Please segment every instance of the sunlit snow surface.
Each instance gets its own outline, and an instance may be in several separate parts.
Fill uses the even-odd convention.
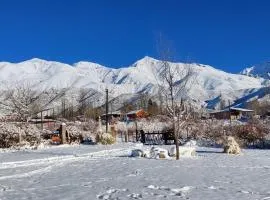
[[[137,148],[132,144],[118,144],[113,146],[87,145],[58,147],[38,150],[31,150],[12,152],[4,152],[0,153],[0,200],[11,199],[104,199],[216,199],[270,199],[270,151],[266,150],[243,150],[243,155],[237,156],[228,155],[221,153],[222,149],[208,148],[197,148],[197,156],[193,158],[182,158],[178,161],[172,160],[160,160],[141,158],[131,158],[127,156],[132,148]],[[169,145],[162,148],[170,148]]]

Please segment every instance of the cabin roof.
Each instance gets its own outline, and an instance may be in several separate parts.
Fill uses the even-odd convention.
[[[131,111],[125,114],[129,115],[136,114],[141,111],[145,111],[142,109],[138,109],[140,110],[138,110]]]
[[[230,110],[234,111],[249,112],[254,112],[254,110],[247,109],[243,108],[239,108],[231,107],[232,108],[227,108],[222,110],[212,111],[208,112],[211,114],[220,113],[224,112],[228,112]]]

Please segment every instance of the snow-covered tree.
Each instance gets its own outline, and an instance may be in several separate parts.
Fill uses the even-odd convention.
[[[10,115],[16,116],[16,121],[27,121],[31,118],[36,116],[37,114],[51,106],[55,102],[65,95],[65,89],[58,91],[54,90],[53,88],[48,90],[44,90],[34,89],[33,90],[34,86],[27,82],[22,81],[22,82],[15,83],[11,88],[11,86],[6,89],[2,91],[2,95],[0,97],[0,109],[1,113],[4,113]]]
[[[180,134],[181,130],[190,117],[189,111],[185,102],[183,101],[194,80],[194,72],[191,66],[187,64],[182,67],[178,66],[173,66],[170,62],[174,61],[172,47],[169,41],[167,41],[162,38],[161,37],[158,46],[159,53],[161,61],[161,65],[159,69],[159,74],[157,80],[159,87],[160,92],[162,96],[165,101],[166,111],[167,115],[171,117],[172,121],[173,128],[173,132],[175,137],[176,149],[177,150],[176,155],[176,159],[179,159],[179,141],[178,141]]]
[[[28,118],[37,113],[41,110],[40,98],[41,94],[39,92],[32,90],[29,84],[25,84],[21,83],[22,84],[16,84],[13,88],[9,88],[8,90],[4,92],[4,96],[0,103],[2,111],[3,110],[4,110],[8,113],[14,114],[17,115],[18,119],[22,121],[27,121]]]

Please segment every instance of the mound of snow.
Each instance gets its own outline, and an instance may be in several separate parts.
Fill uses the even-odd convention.
[[[182,157],[194,157],[196,154],[196,149],[195,147],[187,146],[180,146],[179,149],[179,156]],[[177,156],[176,155],[176,148],[174,145],[170,150],[169,155],[173,157]]]
[[[190,140],[186,142],[186,144],[185,142],[183,146],[190,147],[196,147],[197,146],[197,142],[194,140]]]
[[[150,156],[149,157],[150,153],[149,155],[149,150],[135,149],[131,151],[131,157],[144,157],[149,158]]]
[[[159,159],[166,159],[170,158],[168,151],[168,150],[162,148],[156,147],[152,147],[150,151],[150,158]]]

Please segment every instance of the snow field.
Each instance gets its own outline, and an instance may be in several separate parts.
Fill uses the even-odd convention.
[[[138,145],[128,144],[116,144],[118,145],[106,146],[98,145],[92,146],[83,145],[70,147],[43,149],[34,151],[32,150],[13,152],[0,153],[0,200],[13,199],[105,199],[194,199],[259,199],[261,200],[270,199],[270,189],[269,185],[270,179],[270,152],[266,150],[243,150],[243,155],[229,155],[221,153],[223,149],[197,147],[197,156],[192,158],[182,158],[178,161],[174,160],[162,160],[128,157],[132,149],[138,148]],[[161,148],[169,149],[171,146],[161,146]]]

